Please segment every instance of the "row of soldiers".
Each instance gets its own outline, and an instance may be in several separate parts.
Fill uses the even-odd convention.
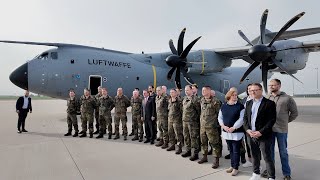
[[[202,92],[202,97],[198,97],[196,86],[187,85],[185,88],[185,95],[182,99],[179,89],[170,89],[170,95],[166,95],[167,89],[164,85],[156,88],[156,94],[153,87],[149,86],[148,90],[143,90],[143,97],[139,95],[139,90],[135,89],[130,101],[123,93],[122,88],[118,88],[117,95],[113,98],[109,96],[106,88],[98,88],[99,93],[95,96],[91,96],[88,89],[84,89],[84,95],[78,100],[75,96],[75,92],[71,89],[69,93],[70,97],[67,102],[67,112],[68,132],[64,135],[70,137],[73,125],[75,132],[73,136],[87,137],[87,125],[89,125],[89,134],[92,139],[94,132],[93,124],[94,122],[94,113],[98,121],[99,135],[95,138],[102,138],[108,129],[108,139],[112,139],[112,122],[111,109],[115,109],[114,119],[115,135],[114,139],[120,139],[119,126],[121,121],[124,140],[127,140],[128,131],[127,130],[127,118],[126,114],[128,106],[132,106],[132,135],[134,135],[133,141],[136,140],[143,141],[144,134],[143,125],[149,121],[153,122],[159,131],[159,142],[155,145],[169,151],[176,150],[176,154],[181,154],[182,157],[190,157],[191,162],[199,159],[199,153],[202,148],[203,153],[203,157],[198,163],[203,163],[208,161],[207,157],[208,153],[208,141],[213,149],[213,163],[212,168],[218,168],[222,150],[221,129],[217,120],[219,111],[222,103],[214,96],[214,91],[208,86],[203,87]],[[148,100],[154,102],[150,104],[155,112],[149,119],[145,116],[146,102]],[[77,115],[78,110],[81,112],[82,131],[78,134]],[[145,143],[151,142],[152,145],[155,138],[147,139]],[[186,151],[182,153],[182,146],[186,146]],[[145,127],[146,132],[148,127]]]

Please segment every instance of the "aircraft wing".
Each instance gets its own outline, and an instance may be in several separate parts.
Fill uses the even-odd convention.
[[[238,47],[224,48],[214,49],[214,53],[215,51],[216,53],[229,58],[232,59],[242,59],[249,63],[253,63],[254,62],[248,55],[248,51],[251,46],[241,46],[243,47]]]
[[[320,41],[304,41],[306,42],[302,42],[302,46],[301,49],[302,47],[305,51],[309,52],[313,52],[320,51]]]

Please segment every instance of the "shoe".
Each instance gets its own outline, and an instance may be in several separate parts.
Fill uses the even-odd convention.
[[[29,132],[27,130],[23,129],[22,132]]]
[[[103,133],[101,133],[95,138],[98,139],[103,138]]]
[[[219,166],[219,158],[214,158],[213,161],[212,169],[213,167],[213,169],[217,169]]]
[[[213,151],[212,147],[208,152],[208,155],[212,155]]]
[[[260,175],[258,174],[253,173],[250,179],[248,180],[260,180]]]
[[[254,166],[253,165],[250,161],[246,161],[246,163],[242,164],[242,167],[246,168]]]
[[[112,135],[115,135],[115,132],[113,132]]]
[[[125,142],[127,140],[127,136],[125,134],[124,139]]]
[[[268,178],[268,174],[267,170],[264,170],[262,174],[261,172],[261,177],[266,178]]]
[[[231,173],[232,176],[236,176],[239,172],[239,170],[235,169],[233,169],[233,171]]]
[[[79,134],[82,134],[86,132],[82,130],[82,131],[79,132]]]
[[[189,159],[190,161],[194,161],[199,159],[198,153],[194,153],[193,156],[192,155]]]
[[[233,167],[228,167],[230,168],[226,169],[227,174],[228,173],[232,173],[233,169]]]
[[[83,133],[78,137],[83,138],[81,137],[86,137],[88,135],[86,133]]]
[[[108,139],[111,139],[112,137],[112,135],[110,135],[109,134]]]
[[[176,150],[175,154],[178,155],[182,153],[182,148],[180,146],[177,151]]]
[[[22,131],[20,130],[18,130],[17,133],[22,133]]]
[[[68,136],[72,135],[71,132],[67,132],[69,133],[64,134],[64,136]]]
[[[144,143],[150,143],[150,140],[148,138],[145,142],[144,140]]]
[[[134,141],[135,141],[139,139],[138,136],[136,136],[131,140]],[[129,134],[129,136],[130,136],[130,135]]]
[[[134,134],[134,132],[132,132],[128,135],[131,136],[135,135]]]
[[[95,130],[97,131],[93,132],[93,134],[99,134],[99,130]]]
[[[181,155],[181,156],[185,158],[186,157],[192,156],[191,155],[191,151],[186,151],[186,152]]]
[[[150,143],[152,146],[154,144],[154,140],[151,140]]]
[[[160,137],[159,137],[155,140],[160,141]]]
[[[291,180],[291,176],[284,176],[283,180]]]
[[[168,147],[168,143],[164,143],[161,147],[163,149],[167,149]]]
[[[142,142],[143,140],[142,136],[140,139],[139,137],[139,142]]]
[[[77,137],[78,136],[78,132],[74,132],[76,133],[72,136],[74,137]]]
[[[230,159],[230,154],[229,154],[225,156],[225,159]]]
[[[93,133],[90,133],[90,138],[93,138]]]
[[[158,142],[155,146],[157,147],[161,147],[164,143],[162,140]]]
[[[171,151],[175,150],[175,145],[174,144],[172,145],[168,148],[167,147],[167,151]]]
[[[117,135],[112,139],[116,140],[120,138],[119,135]]]
[[[198,164],[202,164],[206,162],[208,162],[207,155],[203,155],[202,159],[198,161]]]

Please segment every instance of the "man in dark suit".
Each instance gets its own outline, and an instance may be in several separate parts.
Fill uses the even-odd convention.
[[[29,92],[27,89],[24,96],[19,97],[16,103],[16,111],[18,114],[18,126],[17,124],[18,133],[24,132],[28,132],[25,128],[25,120],[27,116],[28,112],[32,113],[32,109],[31,98],[29,96]]]
[[[144,99],[143,97],[141,115],[141,119],[144,120],[145,125],[146,141],[143,143],[149,143],[154,144],[154,141],[156,137],[156,130],[154,124],[155,119],[156,115],[155,99],[151,96],[149,96],[149,92],[146,90],[144,90],[143,93]]]
[[[252,153],[253,167],[253,174],[250,180],[260,180],[260,166],[261,152],[265,161],[269,180],[275,180],[275,168],[274,163],[271,156],[271,148],[272,128],[276,121],[276,107],[274,102],[263,97],[262,94],[262,86],[257,83],[253,83],[250,89],[253,99],[247,102],[244,117],[243,119],[244,123],[244,128],[250,138],[250,144]]]

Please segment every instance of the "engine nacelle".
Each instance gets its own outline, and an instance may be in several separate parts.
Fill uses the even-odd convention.
[[[218,72],[221,72],[224,68],[229,67],[231,66],[232,62],[230,59],[226,59],[224,58],[212,51],[206,50],[200,50],[198,51],[190,52],[187,58],[188,60],[187,68],[187,72],[191,74],[202,74],[200,75]]]

